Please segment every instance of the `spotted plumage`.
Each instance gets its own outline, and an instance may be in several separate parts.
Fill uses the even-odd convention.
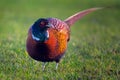
[[[70,39],[70,27],[71,25],[82,17],[89,13],[94,11],[98,9],[101,9],[99,8],[90,8],[92,9],[88,9],[81,12],[79,12],[63,21],[59,20],[61,19],[53,18],[41,18],[36,21],[30,28],[28,32],[28,35],[26,44],[26,48],[29,55],[34,59],[38,61],[40,61],[45,62],[43,63],[55,61],[57,63],[56,66],[56,70],[58,65],[58,64],[60,60],[64,54],[67,48],[67,44]],[[44,64],[43,67],[43,71],[45,67],[45,66]]]

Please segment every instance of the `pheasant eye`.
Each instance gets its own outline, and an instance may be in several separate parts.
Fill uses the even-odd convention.
[[[43,21],[41,22],[40,23],[41,26],[45,26],[46,23]]]

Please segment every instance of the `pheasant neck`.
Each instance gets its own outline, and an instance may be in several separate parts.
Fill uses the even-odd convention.
[[[49,33],[46,29],[46,31],[40,32],[34,32],[33,30],[32,34],[32,38],[37,41],[43,42],[47,40],[49,37]]]

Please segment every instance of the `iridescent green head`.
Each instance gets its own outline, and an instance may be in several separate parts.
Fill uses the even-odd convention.
[[[48,29],[49,27],[50,29],[51,25],[48,20],[44,18],[41,18],[39,19],[33,24],[32,29],[32,38],[37,41],[43,42],[47,40],[49,38],[49,34]]]

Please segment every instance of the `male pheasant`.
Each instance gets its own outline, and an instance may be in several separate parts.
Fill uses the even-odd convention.
[[[77,13],[63,21],[59,20],[61,19],[53,18],[41,18],[36,21],[30,28],[28,32],[28,35],[26,44],[26,48],[29,55],[34,59],[38,61],[42,61],[44,63],[42,68],[43,68],[44,71],[45,65],[46,62],[50,62],[55,61],[57,63],[56,66],[56,70],[58,66],[59,61],[60,63],[60,60],[64,54],[67,48],[67,44],[70,39],[70,26],[73,24],[82,17],[89,13],[99,9],[101,8],[91,8],[86,10],[85,10]]]

